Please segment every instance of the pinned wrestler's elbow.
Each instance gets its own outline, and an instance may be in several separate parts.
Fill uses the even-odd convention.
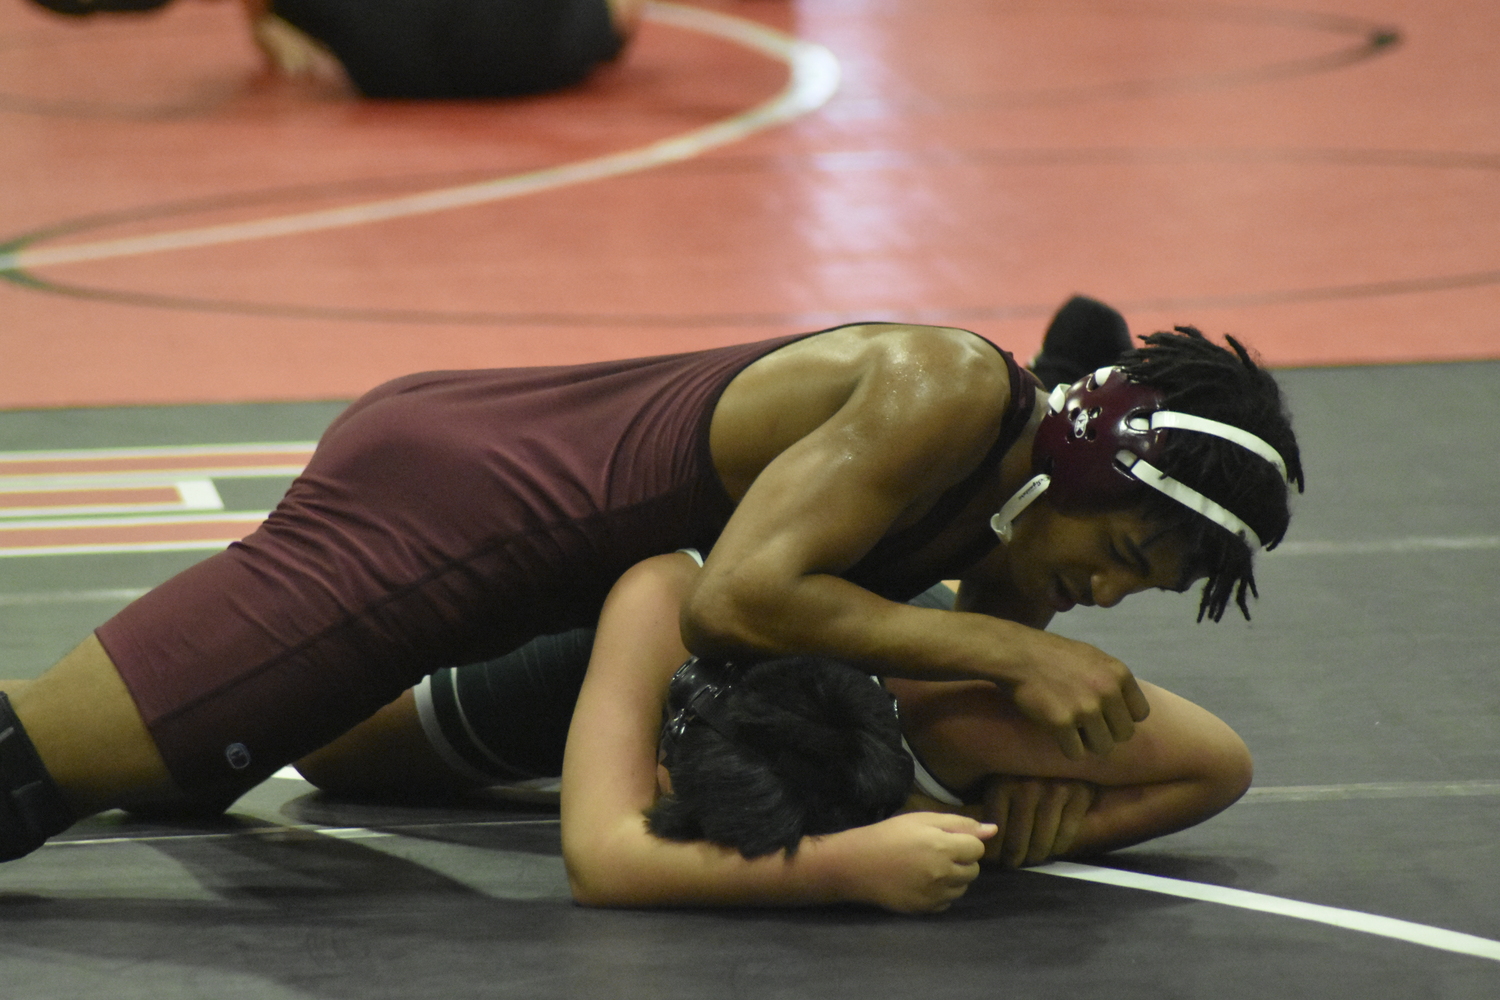
[[[1252,785],[1255,765],[1250,750],[1240,737],[1226,726],[1226,732],[1202,758],[1207,788],[1205,811],[1211,815],[1226,809],[1240,799]]]
[[[600,908],[639,905],[647,901],[634,891],[627,874],[632,868],[623,858],[611,858],[602,841],[579,842],[565,837],[563,847],[563,858],[571,896],[577,905]]]
[[[598,879],[578,874],[572,865],[568,865],[568,878],[570,893],[575,903],[582,906],[601,908],[621,905]]]
[[[562,857],[571,896],[577,904],[588,906],[601,906],[606,905],[600,883],[599,871],[600,867],[595,858],[598,847],[569,828],[571,824],[564,821],[562,833]]]
[[[1254,769],[1253,757],[1245,744],[1240,740],[1238,752],[1233,755],[1226,787],[1232,795],[1231,803],[1242,797],[1249,789],[1253,783]]]

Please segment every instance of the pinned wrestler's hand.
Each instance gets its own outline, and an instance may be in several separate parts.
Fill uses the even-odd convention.
[[[1036,632],[1037,642],[1028,666],[1012,679],[1011,697],[1021,713],[1051,730],[1065,756],[1073,760],[1083,759],[1087,753],[1104,754],[1134,736],[1135,724],[1149,715],[1149,703],[1130,670],[1123,662],[1087,644],[1044,632]]]
[[[1068,853],[1076,842],[1086,814],[1096,798],[1097,789],[1089,783],[1075,780],[994,776],[983,791],[981,816],[997,825],[1001,832],[987,844],[985,859],[1011,868],[1039,864]]]
[[[980,871],[978,863],[985,853],[985,841],[995,836],[999,828],[958,814],[927,812],[899,814],[881,822],[830,835],[825,842],[841,851],[840,871],[847,884],[843,897],[871,903],[899,913],[942,912],[961,896]]]

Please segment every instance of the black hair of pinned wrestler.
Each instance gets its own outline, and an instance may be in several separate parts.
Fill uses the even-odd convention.
[[[782,850],[794,854],[803,837],[831,833],[884,820],[903,805],[911,787],[913,765],[902,744],[900,722],[893,697],[864,672],[841,661],[797,655],[741,667],[691,659],[673,677],[661,740],[661,759],[671,778],[671,789],[647,813],[649,829],[658,836],[678,841],[705,840],[736,849],[748,859]]]

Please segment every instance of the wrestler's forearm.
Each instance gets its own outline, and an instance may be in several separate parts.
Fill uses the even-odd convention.
[[[697,586],[684,605],[681,622],[684,644],[697,655],[723,656],[810,653],[834,657],[875,669],[887,676],[929,680],[983,679],[1009,686],[1043,669],[1056,648],[1084,646],[1031,627],[985,614],[941,611],[891,602],[836,576],[811,574],[781,585]]]
[[[840,902],[876,905],[898,912],[936,912],[947,908],[976,876],[985,841],[996,829],[971,818],[928,812],[908,814],[823,836],[802,838],[797,851],[746,859],[734,850],[703,842],[670,842],[652,836],[638,813],[603,825],[572,825],[564,813],[564,854],[574,899],[587,906],[815,905]]]
[[[676,842],[659,839],[647,831],[643,815],[623,817],[610,827],[580,830],[566,821],[564,827],[564,855],[572,894],[579,904],[601,907],[699,906],[724,905],[807,905],[851,900],[841,888],[830,853],[810,843],[790,859],[779,853],[748,861],[733,850],[703,841]]]
[[[1248,772],[1242,783],[1205,777],[1130,786],[1100,787],[1069,780],[1027,779],[997,779],[1008,786],[1003,798],[996,787],[981,801],[953,807],[914,793],[906,808],[943,810],[1002,826],[999,834],[988,843],[984,860],[1010,867],[1030,866],[1066,858],[1086,858],[1148,841],[1199,824],[1231,805],[1248,785]],[[1071,815],[1066,803],[1070,793],[1076,802],[1087,803],[1086,811]]]

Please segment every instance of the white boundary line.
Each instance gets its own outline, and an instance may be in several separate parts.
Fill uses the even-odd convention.
[[[195,511],[224,511],[222,498],[212,480],[207,478],[185,479],[175,475],[164,482],[149,484],[147,488],[175,490],[177,501],[157,502],[78,503],[55,503],[44,506],[22,507],[0,506],[0,525],[12,520],[34,518],[67,519],[130,514],[174,514]],[[7,499],[7,495],[49,494],[60,501],[65,494],[90,494],[143,488],[138,486],[123,486],[115,482],[72,484],[62,487],[39,487],[35,484],[14,485],[0,477],[0,500]]]
[[[297,452],[305,452],[310,456],[316,446],[316,441],[294,441],[296,442],[240,443],[66,449],[0,451],[0,463],[9,462],[84,461],[92,459],[172,458],[212,455],[224,455]]]
[[[1218,886],[1068,862],[1057,862],[1028,870],[1046,874],[1141,890],[1327,924],[1334,927],[1387,937],[1437,949],[1500,962],[1500,941],[1398,919]]]
[[[1323,924],[1341,929],[1390,938],[1430,948],[1500,962],[1500,941],[1405,920],[1215,885],[1070,862],[1056,862],[1026,870],[1049,875],[1144,891]],[[103,837],[49,841],[42,846],[51,848],[232,838],[244,836],[284,836],[290,833],[304,833],[346,840],[386,838],[400,835],[403,830],[454,826],[495,827],[559,823],[555,818],[455,822],[402,823],[378,830],[364,827],[325,827],[312,824],[282,825],[218,832]],[[301,777],[293,774],[275,776]]]
[[[215,840],[243,837],[284,837],[288,834],[304,833],[343,839],[372,839],[399,836],[405,830],[443,828],[459,825],[467,827],[503,827],[556,824],[558,819],[548,817],[537,819],[517,819],[456,822],[440,821],[417,823],[397,823],[381,829],[358,827],[325,827],[314,824],[279,824],[223,831],[116,836],[47,841],[43,848],[94,846],[115,844]]]
[[[133,601],[148,592],[149,588],[118,588],[75,591],[60,591],[0,594],[0,607],[47,605],[47,604],[125,602]]]
[[[1328,785],[1282,786],[1252,787],[1241,800],[1241,804],[1293,802],[1365,800],[1372,799],[1455,797],[1479,797],[1500,795],[1500,780],[1462,780],[1458,781],[1420,781],[1355,783]]]
[[[1500,549],[1500,536],[1468,536],[1464,537],[1412,537],[1358,541],[1317,541],[1287,542],[1280,545],[1265,557],[1274,559],[1279,555],[1296,556],[1319,555],[1362,555],[1401,554],[1418,552],[1465,551]]]
[[[559,167],[393,199],[270,219],[0,255],[0,270],[30,268],[277,237],[352,226],[476,205],[634,172],[689,158],[813,111],[832,97],[839,83],[838,61],[829,50],[737,18],[695,8],[653,1],[645,10],[651,20],[722,37],[788,63],[792,73],[787,87],[773,99],[730,119],[640,148]],[[1059,861],[1032,871],[1275,914],[1398,939],[1442,950],[1500,961],[1500,942],[1402,920],[1217,886]],[[1279,549],[1288,555],[1376,553],[1448,549],[1500,548],[1500,537],[1468,539],[1409,539],[1375,543],[1288,543]],[[355,828],[286,827],[208,835],[217,837],[304,830],[342,839],[390,836],[389,832]],[[178,838],[107,838],[56,842],[60,846]],[[88,600],[125,591],[74,592]],[[11,595],[0,603],[31,603],[28,595]]]
[[[233,243],[342,228],[472,206],[640,171],[695,157],[713,148],[737,142],[757,132],[791,121],[820,107],[836,93],[840,77],[839,62],[830,50],[744,19],[703,9],[654,0],[644,8],[648,19],[682,29],[714,35],[787,64],[791,72],[787,85],[773,98],[724,120],[634,149],[536,171],[400,197],[240,223],[217,225],[141,236],[0,254],[0,270],[24,269]]]
[[[189,551],[217,551],[251,533],[270,515],[271,511],[226,511],[209,513],[183,512],[168,515],[108,516],[69,518],[65,517],[8,521],[0,519],[0,559],[71,555]],[[99,528],[172,525],[189,525],[196,523],[243,525],[244,530],[234,538],[222,537],[146,542],[92,543],[69,543],[47,546],[6,547],[6,537],[11,532],[42,530],[55,530],[60,538],[65,538],[69,529],[87,530]],[[20,599],[26,595],[9,595]]]

